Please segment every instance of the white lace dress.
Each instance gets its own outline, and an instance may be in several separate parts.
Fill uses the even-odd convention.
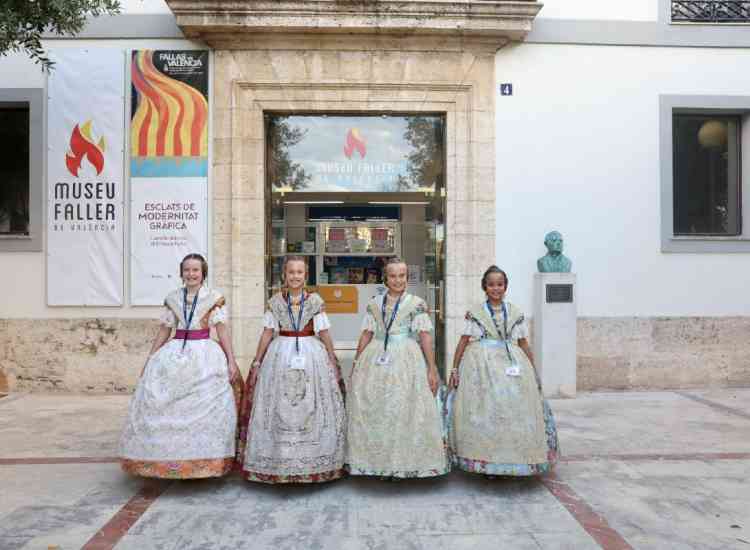
[[[280,293],[274,296],[264,317],[264,328],[274,329],[275,335],[266,352],[254,388],[245,388],[251,401],[249,418],[241,422],[247,426],[242,470],[245,479],[268,483],[310,483],[328,481],[341,477],[344,473],[345,412],[343,399],[333,367],[330,363],[326,349],[316,334],[331,327],[324,310],[324,303],[318,294],[307,294],[299,328],[311,334],[297,338],[279,334],[294,331],[284,297]],[[300,354],[304,359],[304,368],[291,368],[291,360],[296,354],[297,340]],[[296,304],[291,310],[295,321],[300,311]]]
[[[183,347],[183,340],[171,339],[150,358],[132,397],[120,441],[120,453],[122,468],[127,472],[145,477],[196,478],[221,476],[230,471],[234,463],[238,394],[242,389],[230,385],[226,355],[214,339],[188,340]],[[227,311],[220,293],[201,286],[190,330],[205,329],[227,321]],[[183,312],[183,293],[178,290],[168,295],[160,320],[163,326],[185,330],[186,324]]]

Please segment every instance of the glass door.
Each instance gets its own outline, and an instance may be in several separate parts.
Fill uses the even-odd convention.
[[[370,298],[385,291],[382,281],[383,270],[389,258],[399,256],[409,266],[409,291],[427,301],[434,328],[435,354],[441,374],[445,375],[445,189],[445,115],[440,113],[316,114],[266,113],[267,226],[266,231],[266,285],[269,295],[280,287],[282,261],[290,254],[303,256],[308,263],[309,285],[325,297],[337,349],[353,356],[363,316]]]
[[[425,299],[430,309],[434,330],[436,362],[441,374],[445,380],[449,366],[445,364],[446,355],[445,350],[446,335],[445,330],[445,313],[446,293],[444,272],[445,258],[445,224],[434,221],[426,221],[424,229],[426,234],[424,260]]]

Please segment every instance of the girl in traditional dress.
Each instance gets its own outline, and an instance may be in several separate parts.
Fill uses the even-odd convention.
[[[160,320],[161,324],[131,400],[120,443],[121,466],[127,472],[138,476],[181,479],[217,477],[228,473],[234,465],[238,407],[241,399],[242,380],[233,352],[227,325],[227,313],[224,299],[220,293],[204,285],[208,270],[207,262],[200,254],[188,254],[180,264],[180,274],[185,285],[167,295]],[[219,344],[210,338],[210,327],[215,327]],[[172,329],[176,329],[175,337],[170,340]]]
[[[248,480],[269,483],[310,483],[334,480],[342,476],[345,447],[345,415],[343,395],[340,387],[341,375],[329,332],[330,324],[325,312],[324,302],[318,294],[305,292],[306,264],[301,256],[286,257],[283,270],[286,289],[271,298],[264,319],[264,328],[246,385],[246,397],[242,407],[239,450],[243,476]]]
[[[488,475],[527,476],[546,473],[557,459],[557,433],[551,410],[543,397],[528,341],[528,330],[522,310],[503,299],[509,282],[505,272],[493,265],[484,274],[481,285],[488,299],[467,313],[465,326],[455,352],[450,384],[455,394],[448,399],[451,410],[451,446],[454,464],[464,470]]]
[[[351,474],[378,476],[385,478],[428,477],[446,474],[450,468],[445,448],[441,409],[438,394],[440,383],[432,346],[432,325],[425,302],[420,298],[406,292],[408,275],[406,263],[398,259],[392,259],[385,265],[385,282],[388,292],[372,299],[368,305],[356,353],[347,403],[348,418],[347,467]]]

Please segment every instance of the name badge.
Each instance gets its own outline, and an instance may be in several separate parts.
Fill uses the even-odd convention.
[[[379,355],[377,359],[376,360],[376,364],[380,366],[390,366],[392,363],[392,357],[390,353],[384,352],[383,354]]]
[[[294,370],[305,370],[305,357],[302,355],[294,355],[290,361],[290,368]]]
[[[505,371],[506,375],[516,377],[520,376],[520,369],[518,365],[513,365],[511,366],[506,368]]]

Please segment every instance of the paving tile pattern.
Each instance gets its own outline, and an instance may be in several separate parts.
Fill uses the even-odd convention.
[[[222,479],[180,482],[156,482],[129,477],[121,472],[114,458],[127,396],[10,395],[0,400],[0,550],[69,549],[101,550],[298,549],[436,550],[487,549],[614,550],[641,549],[750,550],[750,491],[747,481],[750,465],[750,389],[582,394],[576,400],[554,400],[564,459],[553,475],[542,479],[495,479],[456,472],[442,478],[388,482],[365,478],[350,478],[324,485],[279,487],[248,483],[235,476]]]

